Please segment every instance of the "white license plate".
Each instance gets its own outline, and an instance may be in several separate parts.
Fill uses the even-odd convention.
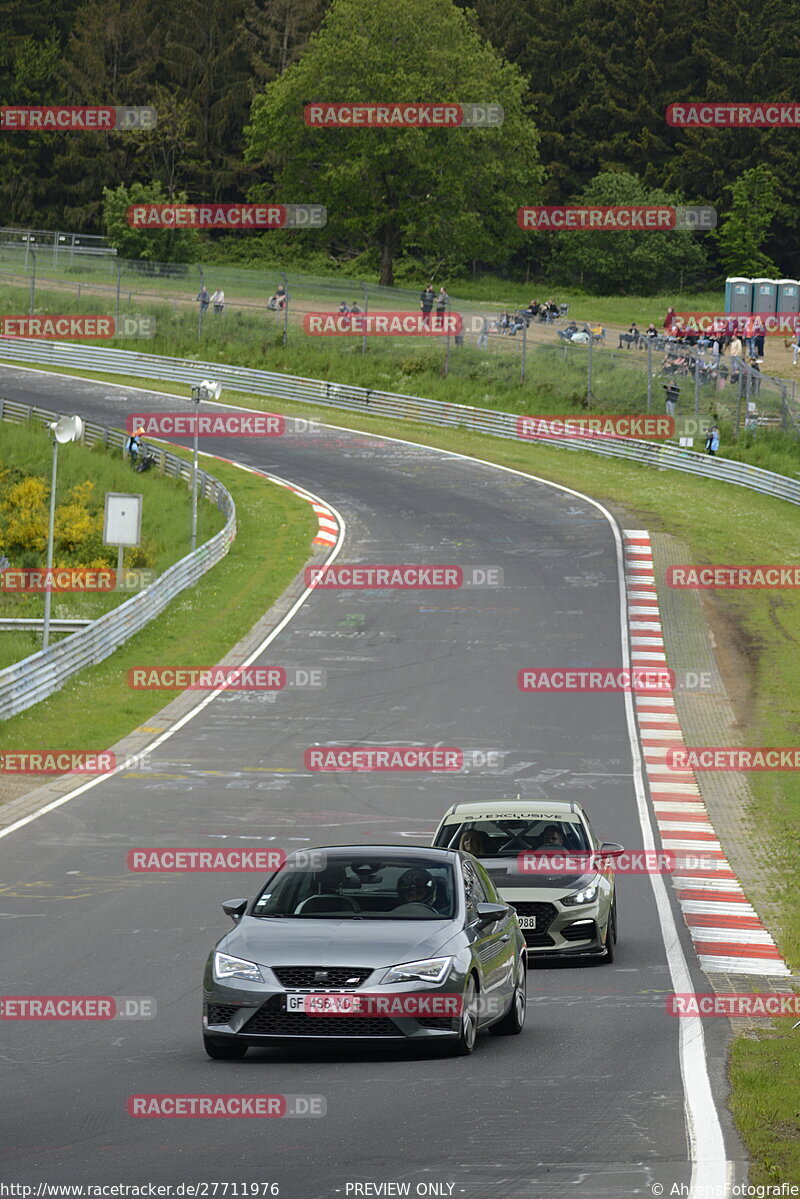
[[[536,929],[536,916],[518,916],[521,929]]]
[[[358,1006],[353,996],[347,993],[343,994],[339,993],[334,994],[314,993],[291,993],[286,995],[286,1012],[306,1012],[306,1014],[323,1014],[327,1012],[333,1014],[346,1014],[348,1008]],[[312,1002],[308,1003],[310,998]]]

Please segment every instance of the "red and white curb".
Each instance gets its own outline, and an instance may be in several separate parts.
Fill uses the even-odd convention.
[[[292,484],[275,479],[284,488],[291,491],[311,504],[318,520],[318,533],[312,544],[336,545],[339,534],[339,524],[332,509],[321,503],[302,489]]]
[[[759,975],[787,976],[791,974],[774,941],[746,897],[714,831],[694,772],[667,770],[666,750],[685,745],[672,693],[654,696],[634,695],[645,768],[663,848],[675,852],[677,861],[673,883],[701,965],[705,971]],[[667,665],[649,532],[641,530],[623,530],[632,667]],[[686,861],[706,860],[701,868],[687,866]]]
[[[290,483],[279,477],[244,465],[228,458],[223,458],[218,455],[205,455],[226,462],[252,473],[268,479],[272,482],[295,494],[309,503],[317,516],[318,524],[318,532],[312,543],[333,546],[337,544],[340,532],[340,522],[334,510],[324,504],[316,497],[295,484]]]

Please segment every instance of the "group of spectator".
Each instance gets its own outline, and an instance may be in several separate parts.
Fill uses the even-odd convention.
[[[535,319],[540,323],[550,323],[560,315],[560,307],[556,302],[549,300],[542,304],[535,300],[531,300],[527,307],[522,309],[518,308],[511,314],[505,309],[495,321],[497,330],[502,335],[514,335],[519,331],[530,326]]]
[[[211,295],[205,286],[202,286],[196,298],[199,302],[200,306],[200,313],[203,317],[211,305],[216,315],[220,315],[224,312],[225,300],[224,291],[218,287]]]

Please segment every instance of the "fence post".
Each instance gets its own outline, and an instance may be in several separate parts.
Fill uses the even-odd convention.
[[[652,367],[652,347],[653,339],[648,336],[647,343],[647,355],[648,359],[647,366],[648,377],[647,382],[647,412],[651,412],[652,400],[652,380],[653,376]]]
[[[587,404],[591,405],[592,399],[593,365],[593,347],[594,337],[590,327],[588,347],[587,387]]]
[[[696,417],[699,413],[699,385],[700,363],[700,354],[695,350],[695,356],[694,361],[695,369],[694,373],[695,377],[694,382],[694,413]]]
[[[198,302],[198,339],[202,337],[203,323],[203,307],[202,302]],[[198,271],[200,279],[200,284],[199,293],[202,293],[204,286],[204,274],[203,267],[198,264]]]
[[[280,272],[283,281],[285,294],[284,303],[284,319],[282,345],[286,346],[288,338],[288,319],[289,305],[288,278],[286,273]]]
[[[36,269],[36,250],[29,250],[32,258],[32,267],[30,283],[29,315],[33,315],[35,306]]]
[[[362,284],[364,300],[364,311],[365,317],[368,313],[369,303],[369,293],[368,284]],[[362,354],[366,354],[367,342],[367,323],[365,319],[363,326],[362,335]]]
[[[781,396],[782,418],[783,431],[788,431],[788,421],[787,398],[787,390],[785,384],[781,384]]]
[[[523,321],[522,334],[522,350],[521,373],[520,383],[524,383],[526,375],[526,362],[527,340],[527,323]]]
[[[115,315],[118,320],[120,313],[120,300],[121,278],[121,260],[117,259],[117,273],[116,296],[116,310]]]

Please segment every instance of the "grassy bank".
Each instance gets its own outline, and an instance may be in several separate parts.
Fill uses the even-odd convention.
[[[191,495],[185,481],[162,475],[156,470],[137,474],[118,450],[98,444],[90,448],[78,443],[59,446],[56,505],[67,505],[73,489],[87,483],[92,484],[86,508],[94,527],[80,546],[68,551],[57,541],[54,564],[116,568],[117,547],[102,545],[102,518],[105,492],[142,494],[142,545],[125,551],[124,566],[162,572],[190,551]],[[9,495],[11,489],[27,477],[37,477],[46,483],[48,504],[52,459],[51,436],[42,424],[17,425],[0,420],[0,505]],[[54,619],[94,619],[130,597],[130,591],[57,593],[52,596],[51,614]],[[35,632],[3,632],[0,636],[0,669],[40,649],[41,635]],[[44,595],[6,592],[0,588],[0,615],[10,618],[43,618]],[[8,523],[0,511],[0,550],[11,558],[11,568],[40,568],[46,563],[45,547],[14,553],[3,539]],[[217,506],[202,500],[198,507],[198,543],[210,539],[225,523]],[[46,509],[41,509],[39,516],[46,522]]]
[[[218,662],[283,592],[307,558],[318,525],[309,504],[281,487],[222,462],[205,458],[204,465],[232,492],[237,508],[238,535],[226,556],[143,630],[102,663],[84,671],[62,689],[33,708],[3,723],[3,742],[7,749],[43,750],[54,749],[94,751],[104,749],[147,721],[177,693],[160,691],[133,691],[127,687],[127,670],[134,666],[205,667]]]

